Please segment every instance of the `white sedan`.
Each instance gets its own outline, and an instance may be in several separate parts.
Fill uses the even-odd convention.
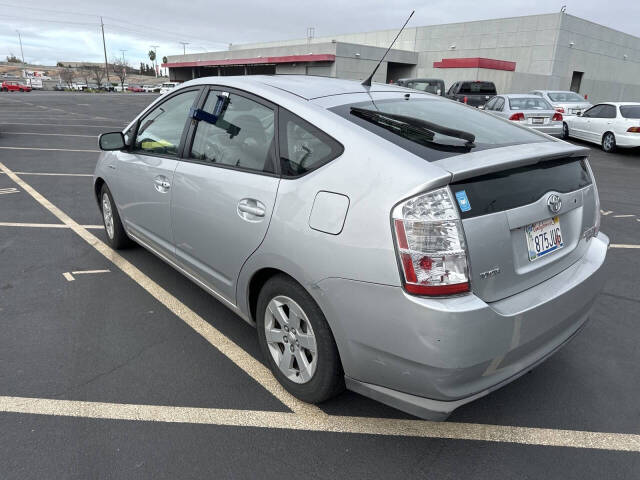
[[[563,138],[570,137],[587,141],[601,145],[603,150],[609,153],[615,151],[616,147],[625,148],[640,147],[640,103],[624,102],[608,102],[598,104],[585,111],[582,115],[565,117],[563,125]]]

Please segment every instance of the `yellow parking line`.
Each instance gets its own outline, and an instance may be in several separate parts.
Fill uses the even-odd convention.
[[[427,421],[326,415],[322,417],[312,418],[292,413],[246,410],[125,404],[1,396],[0,401],[0,411],[4,412],[71,417],[136,421],[215,425],[322,432],[462,440],[485,441],[532,445],[636,452],[640,452],[640,435],[600,432],[448,422],[431,422]]]
[[[6,166],[0,162],[0,169],[45,208],[120,269],[145,290],[215,347],[263,387],[294,412],[307,414],[317,418],[327,415],[318,408],[301,401],[289,394],[278,382],[267,367],[254,358],[233,341],[227,337],[146,275],[131,263],[104,243],[48,200]]]
[[[7,222],[0,222],[0,227],[11,227],[34,228],[62,228],[66,229],[70,228],[69,225],[63,224],[41,223],[29,223]],[[102,229],[105,227],[102,225],[82,225],[83,228],[88,229]]]

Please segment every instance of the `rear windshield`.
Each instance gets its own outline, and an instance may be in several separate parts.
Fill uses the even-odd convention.
[[[584,102],[584,100],[581,96],[574,92],[548,92],[548,96],[552,102]]]
[[[459,213],[463,219],[504,211],[535,202],[548,192],[553,191],[568,193],[581,189],[591,184],[591,179],[584,161],[572,159],[558,159],[502,171],[452,183],[451,188],[454,194],[464,191],[472,208]]]
[[[621,112],[622,117],[632,119],[640,119],[640,105],[631,105],[629,106],[621,106],[620,109],[620,114]]]
[[[553,110],[553,107],[545,100],[539,97],[532,97],[528,98],[509,98],[510,110]]]
[[[421,80],[419,81],[411,81],[406,83],[407,87],[421,91],[434,94],[440,94],[444,88],[444,84],[442,82],[435,80],[432,81],[428,80]]]
[[[402,135],[352,113],[350,108],[354,107],[410,117],[429,122],[445,127],[470,133],[475,136],[474,146],[468,150],[471,152],[510,145],[550,141],[543,136],[531,130],[521,128],[509,122],[456,102],[446,101],[418,94],[407,99],[403,96],[399,98],[361,102],[342,105],[329,109],[335,113],[403,148],[427,160],[432,161],[467,152],[460,150],[461,140],[436,133],[433,138],[433,143],[425,143],[409,136]]]
[[[481,82],[463,82],[460,87],[459,93],[464,94],[473,94],[492,95],[496,95],[497,93],[495,85],[491,82]]]

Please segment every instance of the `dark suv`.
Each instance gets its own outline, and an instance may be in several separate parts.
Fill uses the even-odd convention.
[[[477,81],[459,81],[452,84],[445,97],[477,107],[482,106],[492,97],[498,94],[494,83],[492,82],[475,80]]]

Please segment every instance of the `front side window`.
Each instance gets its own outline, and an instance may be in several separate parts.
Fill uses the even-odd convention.
[[[275,114],[272,109],[253,100],[236,94],[213,90],[209,92],[206,102],[202,109],[207,115],[202,116],[198,123],[190,155],[192,159],[221,166],[230,166],[255,171],[274,173],[274,130]]]
[[[133,151],[154,155],[178,156],[178,150],[189,112],[199,93],[199,90],[192,90],[177,95],[160,104],[144,117],[140,122],[133,147]]]
[[[497,111],[502,111],[505,103],[504,98],[500,97],[498,97],[498,99],[495,105],[494,109]]]
[[[597,105],[593,107],[584,112],[583,117],[592,118],[600,118],[602,117],[603,105]]]
[[[602,113],[601,117],[604,118],[616,118],[616,107],[613,105],[603,105]]]
[[[488,101],[485,106],[485,110],[494,110],[494,107],[497,102],[498,98],[499,97],[494,97]]]
[[[532,97],[528,98],[509,98],[510,110],[553,110],[552,106],[542,98],[536,97]]]
[[[293,114],[280,108],[279,123],[281,167],[283,176],[298,176],[320,167],[340,155],[344,149],[339,143],[317,128]]]

